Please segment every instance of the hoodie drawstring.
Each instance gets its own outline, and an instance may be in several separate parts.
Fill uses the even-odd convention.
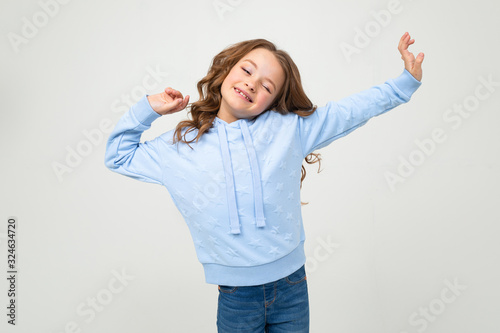
[[[234,181],[234,177],[227,137],[225,126],[220,120],[217,126],[221,150],[226,182],[226,194],[229,207],[230,229],[232,234],[240,234],[240,225],[236,201],[236,191]],[[264,227],[265,225],[264,208],[261,181],[260,169],[258,163],[257,157],[248,125],[244,119],[240,124],[246,148],[250,162],[253,186],[255,210],[256,222],[256,227]]]
[[[265,227],[265,219],[263,209],[263,203],[261,182],[260,169],[258,163],[256,154],[250,133],[246,121],[243,121],[241,124],[242,131],[245,143],[246,148],[249,155],[252,173],[253,183],[254,198],[256,219],[256,223],[257,227]]]
[[[226,184],[226,190],[227,198],[229,206],[229,214],[231,230],[232,234],[240,234],[240,227],[239,220],[236,203],[236,198],[234,180],[233,170],[231,162],[225,127],[221,124],[219,124],[218,129],[219,139],[221,146],[223,164],[225,172]]]

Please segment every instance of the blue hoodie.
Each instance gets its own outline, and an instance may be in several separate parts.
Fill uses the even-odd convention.
[[[372,117],[380,115],[409,100],[421,84],[405,69],[401,75],[384,83],[319,108],[309,117],[301,117],[294,113],[284,115],[272,110],[266,111],[253,120],[241,119],[228,123],[216,116],[211,128],[196,142],[190,143],[191,148],[183,142],[172,143],[174,128],[152,140],[140,143],[141,136],[160,115],[152,109],[145,95],[122,116],[108,139],[105,156],[105,165],[111,170],[136,179],[165,186],[188,226],[194,243],[198,259],[204,267],[206,283],[235,286],[251,286],[275,281],[292,273],[305,264],[304,242],[305,236],[301,214],[300,191],[301,167],[305,157],[312,152],[326,146],[363,125]],[[198,134],[197,130],[187,133],[186,137],[189,141]]]

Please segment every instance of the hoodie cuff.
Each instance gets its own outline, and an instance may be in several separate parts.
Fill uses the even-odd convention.
[[[136,119],[142,124],[146,126],[150,126],[154,120],[155,120],[162,116],[155,111],[154,111],[148,101],[147,96],[150,96],[146,94],[133,106],[131,111]]]
[[[412,74],[408,71],[407,72],[406,67],[401,74],[396,78],[392,80],[393,83],[409,100],[413,93],[421,86],[422,82],[415,79]]]

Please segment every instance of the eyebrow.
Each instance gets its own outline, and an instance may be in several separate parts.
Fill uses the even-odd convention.
[[[256,63],[250,59],[246,59],[242,60],[245,61],[250,62],[257,70],[258,68],[258,67]],[[266,77],[267,80],[273,85],[274,89],[275,90],[276,90],[276,86],[275,84],[270,78]]]

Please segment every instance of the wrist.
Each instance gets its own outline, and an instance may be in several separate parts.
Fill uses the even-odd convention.
[[[157,113],[152,107],[149,102],[148,95],[146,94],[133,106],[131,111],[138,121],[142,124],[147,125],[151,125],[152,122],[161,116],[161,114]]]

